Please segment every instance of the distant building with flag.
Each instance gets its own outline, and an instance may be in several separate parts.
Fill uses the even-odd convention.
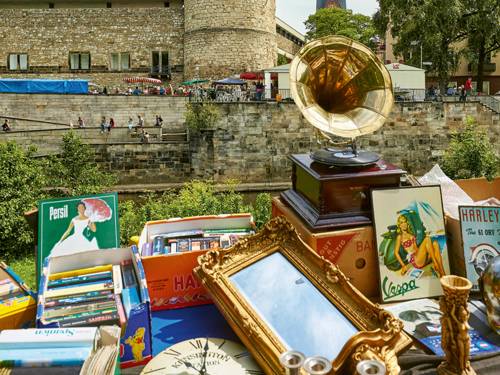
[[[346,9],[346,0],[317,0],[317,2],[316,9],[325,8],[335,7],[340,8]]]

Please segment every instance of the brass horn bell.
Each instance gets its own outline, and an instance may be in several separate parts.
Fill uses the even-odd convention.
[[[292,97],[304,116],[320,133],[331,141],[334,136],[352,139],[351,149],[343,151],[329,148],[316,151],[311,156],[315,161],[326,164],[341,166],[361,166],[376,163],[379,158],[376,153],[359,151],[355,148],[355,138],[375,131],[383,125],[391,110],[394,101],[391,78],[389,73],[383,64],[371,50],[363,44],[342,36],[329,36],[309,42],[303,47],[292,61],[290,71],[290,84]]]

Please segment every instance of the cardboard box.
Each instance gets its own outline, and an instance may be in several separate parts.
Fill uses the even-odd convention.
[[[295,228],[303,240],[314,250],[321,256],[337,265],[350,280],[353,285],[363,293],[366,297],[379,297],[380,293],[378,280],[379,274],[376,247],[374,240],[373,226],[357,227],[344,230],[320,232],[311,232],[306,225],[290,207],[286,206],[280,198],[274,197],[272,203],[272,216],[275,217],[281,215],[285,216]]]
[[[24,293],[24,295],[3,301],[0,301],[0,330],[7,329],[29,328],[33,326],[35,322],[36,308],[36,296],[14,271],[4,263],[0,261],[0,280],[9,278],[12,282],[20,287]]]
[[[129,248],[124,248],[84,251],[68,255],[46,258],[43,269],[39,287],[37,316],[36,323],[38,328],[47,328],[58,327],[58,322],[45,323],[42,318],[44,309],[45,299],[44,295],[47,290],[48,279],[51,274],[75,269],[92,267],[109,264],[119,264],[126,260],[132,260],[139,286],[141,303],[131,310],[125,330],[122,326],[122,335],[120,345],[120,360],[122,369],[146,364],[152,358],[151,335],[151,321],[150,302],[144,270],[137,248],[133,246]]]
[[[149,289],[152,311],[181,308],[212,303],[210,295],[192,273],[193,268],[197,266],[197,258],[208,250],[198,250],[187,252],[158,255],[154,256],[142,257],[143,264]],[[160,234],[200,229],[235,229],[246,228],[255,229],[251,214],[235,214],[231,215],[203,216],[155,221],[146,223],[141,233],[138,245],[140,249],[156,235]]]
[[[462,237],[461,232],[460,222],[458,218],[456,219],[446,215],[446,225],[447,241],[450,263],[450,269],[452,274],[464,277],[466,277],[466,272]],[[476,179],[460,180],[455,181],[475,202],[493,197],[500,199],[500,178],[497,178],[490,182],[483,178],[474,178]]]

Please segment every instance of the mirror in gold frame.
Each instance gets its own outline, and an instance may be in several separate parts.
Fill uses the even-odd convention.
[[[279,361],[279,355],[288,350],[300,350],[308,356],[322,355],[332,362],[332,374],[347,372],[353,374],[357,362],[366,359],[378,359],[385,363],[388,375],[400,373],[396,355],[411,345],[411,340],[402,330],[402,323],[388,312],[368,300],[354,287],[337,267],[319,256],[300,239],[291,224],[283,216],[272,220],[256,235],[243,239],[228,250],[212,250],[198,258],[199,265],[194,271],[211,294],[220,311],[266,373],[271,374],[283,374],[284,370]]]

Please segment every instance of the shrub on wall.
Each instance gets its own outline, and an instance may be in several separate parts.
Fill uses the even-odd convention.
[[[500,174],[500,160],[499,156],[495,154],[495,150],[485,133],[477,129],[477,124],[474,118],[468,117],[463,131],[453,134],[448,148],[445,153],[442,164],[442,168],[448,177],[455,179],[465,179],[479,177],[486,177],[489,181]]]
[[[197,131],[214,128],[216,123],[220,117],[220,112],[218,108],[214,105],[210,103],[187,103],[186,106],[185,119],[187,127],[192,130]]]
[[[142,203],[128,201],[120,203],[120,221],[121,243],[126,246],[133,235],[139,235],[146,221],[165,219],[176,217],[183,217],[251,212],[258,227],[263,226],[271,217],[271,196],[265,193],[259,194],[253,205],[245,203],[243,195],[235,191],[236,183],[228,180],[229,188],[219,193],[212,182],[193,181],[185,184],[181,190],[177,192],[173,191],[167,192],[159,196],[151,194],[144,197]]]

